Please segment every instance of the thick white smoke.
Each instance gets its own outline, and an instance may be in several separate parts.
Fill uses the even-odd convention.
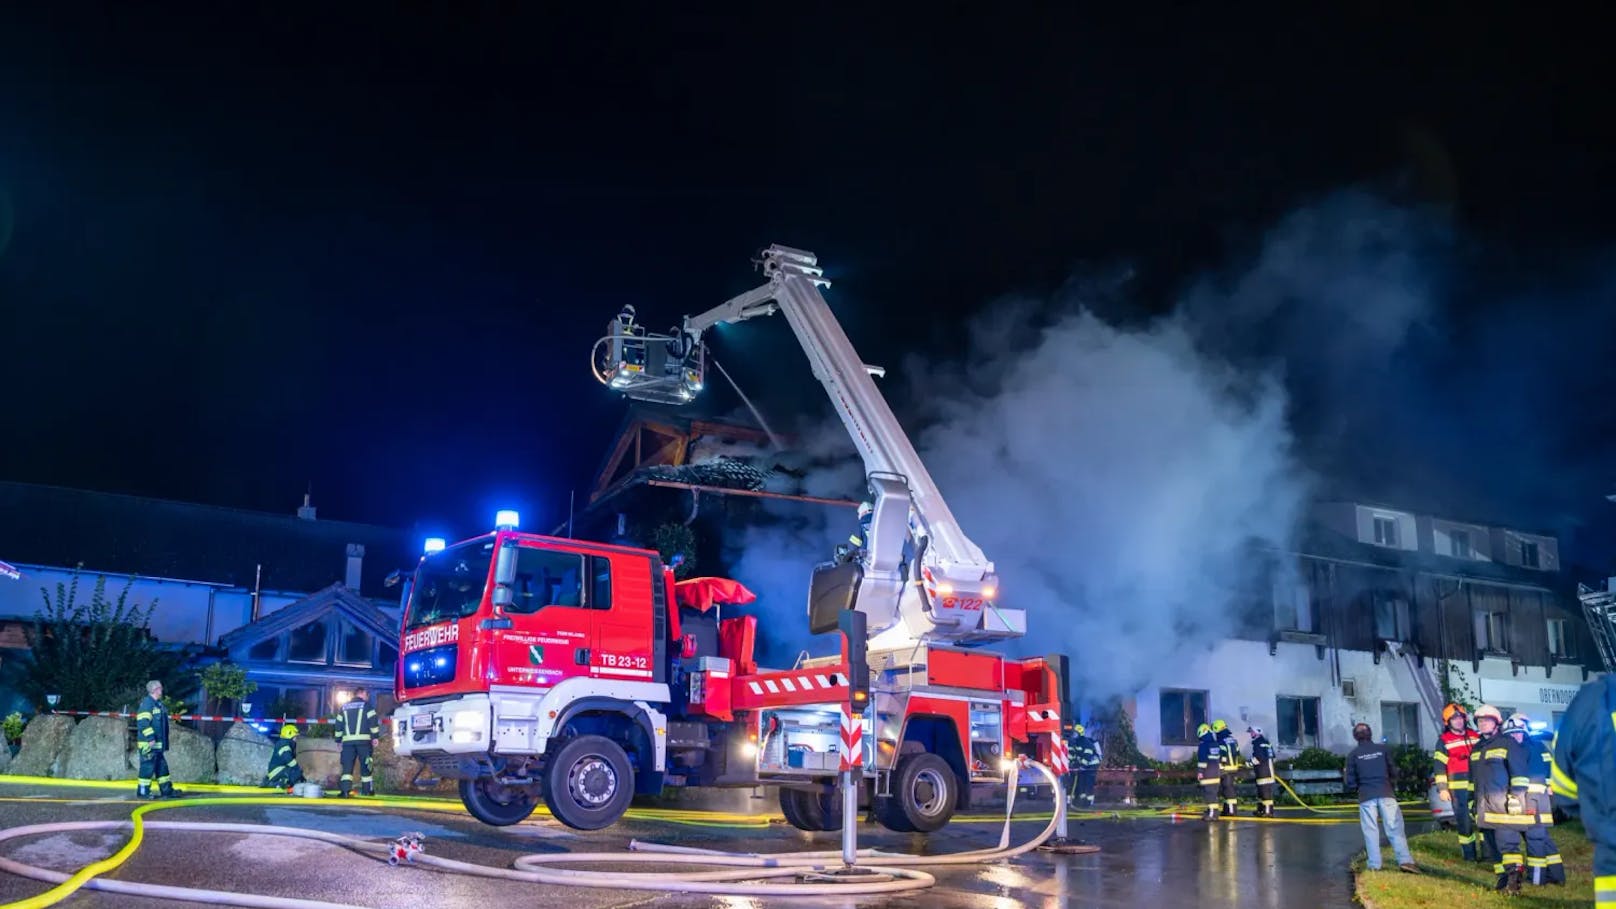
[[[924,458],[967,532],[998,565],[1005,605],[1026,609],[1030,628],[1022,652],[1071,654],[1076,691],[1088,700],[1130,694],[1150,682],[1153,670],[1230,634],[1246,616],[1264,611],[1261,548],[1290,549],[1313,485],[1298,458],[1291,387],[1303,390],[1310,406],[1351,406],[1430,315],[1429,269],[1422,267],[1434,233],[1427,217],[1349,192],[1290,215],[1268,234],[1249,267],[1198,284],[1172,312],[1144,324],[1114,325],[1096,316],[1079,291],[1057,300],[1000,302],[969,326],[971,346],[964,363],[907,362],[901,372],[919,406],[908,420]],[[854,529],[852,514],[808,506],[781,506],[731,548],[735,575],[762,593],[777,654],[810,645],[800,631],[808,571]],[[861,473],[834,423],[810,434],[812,463],[837,469],[808,473],[811,494],[860,497]],[[1315,427],[1327,436],[1341,432],[1337,425]]]

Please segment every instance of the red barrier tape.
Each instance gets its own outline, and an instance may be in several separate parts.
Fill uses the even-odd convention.
[[[327,724],[335,724],[337,718],[277,717],[257,717],[198,715],[186,714],[182,715],[171,715],[170,719],[198,721],[235,722],[310,725]],[[119,712],[96,711],[50,710],[51,715],[76,716],[90,716],[120,718],[135,718],[136,714]],[[392,717],[379,717],[382,724],[390,724]]]

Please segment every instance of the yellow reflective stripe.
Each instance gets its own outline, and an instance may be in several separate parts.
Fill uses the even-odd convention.
[[[1275,778],[1269,777],[1259,778],[1255,780],[1255,784],[1260,785],[1271,785],[1275,782]]]
[[[1484,759],[1504,759],[1507,755],[1507,748],[1494,748],[1487,750],[1484,754]]]
[[[1468,791],[1473,788],[1472,784],[1466,780],[1454,780],[1449,783],[1449,788],[1458,791]]]
[[[1441,763],[1445,766],[1448,764],[1449,758],[1446,752],[1438,751],[1433,753],[1434,760]]]
[[[1538,822],[1534,815],[1513,815],[1488,812],[1483,815],[1483,820],[1489,823],[1516,826],[1525,826],[1534,825]]]
[[[151,712],[139,712],[136,716],[137,720],[144,719],[150,719],[152,716]]]
[[[1517,788],[1522,787],[1527,787],[1530,783],[1530,778],[1525,776],[1516,776],[1510,778],[1510,785]]]
[[[1435,782],[1440,786],[1445,786],[1448,782],[1448,776],[1445,774],[1439,774],[1435,776]]]
[[[1596,902],[1616,902],[1616,875],[1603,875],[1595,878],[1595,884]]]
[[[1557,766],[1552,766],[1551,770],[1550,787],[1554,793],[1574,800],[1578,799],[1578,788],[1576,782],[1572,779]]]
[[[1527,785],[1527,791],[1530,793],[1545,793],[1549,790],[1546,784],[1534,782]]]
[[[1561,855],[1557,853],[1549,855],[1545,859],[1545,865],[1563,864]]]

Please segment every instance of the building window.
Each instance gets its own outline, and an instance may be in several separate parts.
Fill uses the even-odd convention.
[[[1557,658],[1565,659],[1573,656],[1572,644],[1569,635],[1569,622],[1565,619],[1559,618],[1547,619],[1547,638],[1549,652]]]
[[[328,626],[324,619],[294,629],[288,636],[288,660],[292,662],[313,663],[328,663]]]
[[[278,636],[265,639],[253,645],[248,652],[248,658],[254,660],[275,661],[279,654],[281,638]]]
[[[1301,748],[1319,746],[1319,697],[1307,697],[1279,696],[1275,699],[1278,722],[1278,732],[1277,745]]]
[[[370,634],[358,628],[344,618],[340,623],[341,635],[338,642],[338,662],[346,665],[368,667],[372,665],[373,657],[373,639]]]
[[[1392,516],[1374,515],[1373,523],[1374,542],[1379,545],[1395,548],[1399,547],[1398,520]]]
[[[1483,651],[1501,653],[1509,653],[1508,624],[1508,614],[1502,611],[1482,611],[1475,614],[1475,636],[1477,648]]]
[[[1375,634],[1378,640],[1395,641],[1406,641],[1411,639],[1408,601],[1401,593],[1377,591],[1373,594],[1375,629]]]
[[[1208,692],[1203,690],[1186,690],[1164,689],[1160,693],[1161,742],[1165,745],[1184,745],[1195,744],[1198,740],[1196,728],[1206,721]]]
[[[523,547],[518,550],[513,602],[508,611],[519,614],[532,614],[546,606],[583,607],[583,556],[577,554],[550,550]]]
[[[1456,558],[1465,559],[1472,559],[1472,551],[1469,531],[1451,530],[1448,535],[1450,555]]]
[[[325,709],[320,697],[320,690],[309,688],[288,688],[281,697],[285,706],[294,710],[291,716],[308,717],[321,717],[331,715]]]
[[[1303,580],[1289,575],[1276,577],[1273,585],[1275,629],[1279,631],[1292,631],[1311,634],[1317,627],[1315,599],[1309,585]]]
[[[378,649],[378,659],[375,667],[381,671],[391,674],[395,672],[398,656],[397,648],[387,643],[380,643]]]
[[[1520,564],[1524,567],[1536,569],[1540,567],[1539,545],[1536,541],[1520,540],[1519,545]]]
[[[1381,702],[1381,731],[1386,743],[1393,745],[1419,745],[1419,712],[1417,703]]]

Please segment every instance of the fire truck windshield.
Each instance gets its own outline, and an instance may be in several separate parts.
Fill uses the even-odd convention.
[[[422,562],[415,581],[406,628],[413,629],[473,615],[479,608],[489,578],[494,544],[492,540],[484,540],[453,547],[427,557]]]

